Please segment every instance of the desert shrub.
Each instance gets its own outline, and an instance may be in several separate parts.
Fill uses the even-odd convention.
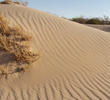
[[[109,17],[104,15],[102,19],[103,23],[106,25],[110,25],[110,18]]]
[[[86,23],[87,24],[102,24],[102,21],[100,19],[96,18],[91,18],[93,19],[89,19]]]
[[[29,5],[28,4],[28,2],[27,1],[17,0],[3,0],[5,1],[1,1],[0,4],[13,4],[11,3],[19,4],[25,6]]]
[[[74,18],[71,20],[79,23],[84,24],[85,24],[87,20],[88,19],[86,19],[82,17],[77,17],[79,18]]]
[[[102,17],[104,18],[97,18],[99,17],[95,18],[87,18],[81,17],[69,19],[72,21],[79,22],[77,23],[84,24],[94,24],[99,25],[97,24],[102,25],[110,25],[110,18],[106,16]]]
[[[7,78],[8,72],[8,67],[4,66],[6,67],[2,66],[0,68],[0,76],[2,76],[0,77],[5,76],[5,78]]]
[[[30,51],[24,48],[25,49],[22,48],[18,50],[16,50],[15,56],[15,60],[22,63],[23,62],[29,64],[34,62],[34,60],[35,62],[38,57],[39,59],[38,54],[34,53],[33,53]],[[37,56],[37,57],[36,58],[36,56]]]
[[[2,50],[7,53],[8,51],[8,53],[13,55],[14,62],[15,61],[17,62],[15,63],[22,64],[28,64],[28,65],[33,63],[34,62],[39,58],[39,54],[35,53],[30,50],[30,42],[32,38],[29,34],[26,34],[26,33],[20,26],[12,27],[9,26],[9,22],[2,16],[0,14],[0,50]]]

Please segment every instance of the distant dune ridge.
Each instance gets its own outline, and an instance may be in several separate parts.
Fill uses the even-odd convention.
[[[4,4],[0,4],[0,12],[7,18],[11,25],[20,25],[25,30],[29,32],[32,36],[32,41],[31,45],[33,50],[40,53],[40,59],[34,63],[30,71],[25,72],[21,77],[13,79],[5,80],[0,80],[0,100],[110,100],[110,66],[109,68],[110,62],[110,34],[93,28],[63,19],[40,11],[23,6],[15,4],[10,4],[6,5]]]

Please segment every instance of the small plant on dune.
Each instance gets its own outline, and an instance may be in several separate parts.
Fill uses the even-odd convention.
[[[35,53],[30,50],[30,41],[32,37],[29,35],[27,35],[25,31],[20,26],[12,27],[9,26],[9,23],[4,17],[0,15],[0,50],[2,50],[6,52],[7,53],[12,54],[15,61],[20,64],[27,64],[29,65],[36,61],[39,57],[39,54]],[[22,68],[22,69],[26,69],[24,68],[26,67]]]
[[[28,49],[24,49],[20,48],[22,49],[17,50],[15,54],[16,59],[15,57],[16,61],[20,62],[24,62],[28,64],[32,63],[36,60],[36,56],[39,56],[37,54],[33,53],[32,52],[27,50]]]
[[[3,0],[5,1],[1,1],[0,4],[11,4],[12,2],[12,0]]]
[[[28,4],[28,2],[27,1],[17,0],[3,0],[5,1],[1,1],[0,4],[12,4],[13,3],[25,6],[29,5]]]
[[[4,78],[7,78],[8,72],[8,67],[1,66],[0,69],[0,73],[1,77],[4,76],[6,77]]]

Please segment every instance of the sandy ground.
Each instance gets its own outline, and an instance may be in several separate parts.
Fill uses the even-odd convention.
[[[91,24],[87,24],[87,26],[88,26],[102,30],[108,32],[110,32],[110,25],[97,25]]]
[[[32,48],[40,53],[40,58],[37,62],[33,64],[33,66],[31,70],[24,73],[21,77],[13,79],[5,80],[0,80],[0,100],[110,100],[110,34],[93,28],[63,19],[40,11],[14,4],[6,5],[0,4],[0,11],[13,25],[17,24],[20,25],[33,36],[32,43]],[[1,62],[0,66],[3,64]],[[5,62],[4,65],[5,67]]]

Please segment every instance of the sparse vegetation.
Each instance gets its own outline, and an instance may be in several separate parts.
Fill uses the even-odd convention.
[[[32,63],[36,60],[36,56],[38,56],[38,55],[33,53],[27,49],[26,48],[22,48],[17,50],[16,49],[15,57],[16,61],[21,62],[27,63],[28,64]]]
[[[99,17],[94,18],[90,18],[78,17],[70,19],[72,21],[73,21],[83,24],[90,24],[103,25],[110,25],[110,18],[106,16],[102,17],[104,18],[97,18]]]
[[[39,57],[39,55],[38,54],[31,51],[30,48],[30,41],[32,37],[30,35],[26,34],[26,33],[20,26],[12,27],[9,26],[9,22],[2,16],[0,14],[0,50],[11,55],[13,55],[13,60],[17,62],[15,63],[21,64],[19,65],[25,64],[29,65],[36,61]],[[0,68],[0,70],[1,74],[5,74],[3,73],[7,74],[8,72],[6,70],[7,67],[4,67]],[[16,69],[20,69],[20,68],[24,70],[25,70],[25,67],[22,68],[22,67]],[[10,66],[8,69],[9,72],[10,68]],[[15,71],[14,69],[13,71]]]
[[[5,1],[1,1],[0,4],[12,4],[13,3],[22,5],[27,6],[28,4],[28,2],[27,1],[17,0],[3,0]]]
[[[0,74],[1,78],[3,76],[5,76],[6,79],[8,75],[8,67],[1,66],[0,69]]]

